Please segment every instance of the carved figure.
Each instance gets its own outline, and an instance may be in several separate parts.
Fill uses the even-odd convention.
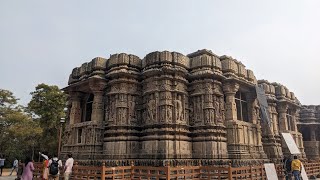
[[[120,108],[121,110],[120,111],[120,115],[122,124],[126,124],[127,122],[127,108]]]
[[[91,142],[93,137],[92,134],[93,136],[92,131],[92,130],[93,129],[89,128],[85,130],[87,131],[86,134],[85,138],[86,140],[86,144],[93,143]]]
[[[167,120],[170,124],[172,121],[172,108],[170,105],[167,109]]]
[[[115,109],[115,102],[113,97],[111,97],[110,108],[110,121],[114,121],[115,117],[116,110]]]
[[[183,110],[182,103],[180,99],[180,96],[176,97],[179,99],[174,100],[175,107],[176,109],[175,114],[176,112],[176,120],[178,121],[182,121],[183,119]]]
[[[148,112],[148,116],[150,120],[150,121],[154,121],[154,117],[156,113],[156,103],[154,99],[150,99],[147,105]]]
[[[214,102],[215,116],[215,121],[222,121],[220,120],[221,118],[221,109],[219,100],[215,95],[214,97]]]
[[[225,119],[225,109],[224,98],[222,97],[219,98],[220,108],[220,112],[219,110],[221,118],[217,120],[219,121],[217,122],[223,122]]]
[[[166,122],[166,110],[165,106],[162,106],[161,108],[160,121],[162,122]]]
[[[209,124],[210,122],[210,111],[208,110],[203,111],[205,112],[205,124]]]
[[[136,118],[135,115],[136,117],[135,108],[135,102],[134,101],[130,101],[129,104],[129,110],[130,114],[129,117],[130,115],[129,119],[130,118],[129,122],[130,124],[133,120],[134,122]]]
[[[101,138],[102,140],[101,135],[101,131],[99,131],[95,130],[95,134],[96,134],[95,138],[95,142],[99,143],[100,141],[101,143]]]
[[[197,97],[197,100],[195,104],[195,110],[194,114],[195,112],[196,121],[200,119],[201,117],[202,109],[201,111],[200,97]]]

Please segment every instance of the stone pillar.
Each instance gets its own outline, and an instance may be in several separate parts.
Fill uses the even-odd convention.
[[[292,116],[292,123],[293,131],[298,131],[297,125],[297,121],[299,116],[298,110],[297,109],[293,109]]]
[[[249,119],[251,123],[255,124],[259,124],[259,110],[260,110],[258,105],[257,103],[256,96],[254,94],[250,93],[251,94],[247,94],[248,111],[248,114],[250,119]]]
[[[69,95],[71,95],[71,98],[70,98],[72,106],[71,105],[70,115],[70,119],[69,123],[70,125],[78,123],[82,122],[81,121],[81,104],[80,106],[81,94],[78,92],[73,92]]]
[[[269,105],[271,109],[270,114],[270,118],[272,119],[273,131],[275,135],[278,135],[279,134],[278,121],[277,113],[275,105],[272,104],[271,106],[269,103]]]
[[[239,85],[236,83],[226,83],[224,84],[223,85],[223,91],[225,92],[226,100],[226,112],[225,116],[226,120],[237,120],[237,111],[235,99],[235,95],[239,88]]]
[[[315,127],[314,126],[310,126],[310,140],[312,141],[316,141],[316,136]]]
[[[94,94],[94,98],[92,106],[92,111],[91,120],[94,122],[98,123],[102,123],[104,118],[104,114],[103,97],[103,91],[94,91],[93,94]]]
[[[288,107],[286,104],[278,104],[277,109],[279,117],[279,122],[280,132],[284,132],[284,131],[288,130],[288,124],[286,115]]]

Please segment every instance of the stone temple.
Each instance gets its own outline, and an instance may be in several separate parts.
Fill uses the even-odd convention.
[[[77,160],[94,162],[103,161],[110,165],[126,165],[132,162],[139,165],[161,166],[168,162],[174,165],[190,165],[194,164],[211,165],[231,163],[235,165],[242,165],[258,163],[269,161],[278,162],[289,152],[282,139],[280,133],[285,132],[291,133],[301,152],[301,158],[319,158],[319,152],[320,138],[316,139],[317,126],[310,127],[310,123],[320,124],[319,114],[320,108],[313,106],[302,106],[294,94],[281,84],[256,79],[253,72],[245,67],[241,62],[229,56],[218,56],[206,49],[186,55],[175,52],[166,51],[149,53],[142,60],[137,56],[123,53],[111,55],[108,59],[98,57],[73,69],[69,79],[68,86],[63,89],[69,96],[68,107],[68,121],[64,135],[62,153],[72,152]],[[261,117],[260,105],[257,99],[256,86],[263,88],[267,98],[269,116],[270,122],[263,121]],[[314,141],[318,146],[305,151],[304,144],[311,148]],[[300,114],[305,118],[299,122]],[[315,130],[309,132],[308,127]],[[298,128],[302,130],[301,134]]]

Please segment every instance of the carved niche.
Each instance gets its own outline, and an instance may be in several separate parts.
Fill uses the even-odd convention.
[[[150,124],[155,122],[156,116],[156,101],[153,95],[150,95],[147,101],[147,123]]]
[[[174,100],[175,111],[176,121],[179,122],[184,121],[184,116],[183,107],[184,109],[182,102],[182,95],[177,95],[177,99]]]

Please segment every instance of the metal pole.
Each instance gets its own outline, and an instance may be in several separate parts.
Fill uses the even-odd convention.
[[[58,158],[60,158],[60,148],[61,150],[60,146],[61,148],[61,144],[62,130],[62,123],[60,123],[59,137],[58,146]]]

